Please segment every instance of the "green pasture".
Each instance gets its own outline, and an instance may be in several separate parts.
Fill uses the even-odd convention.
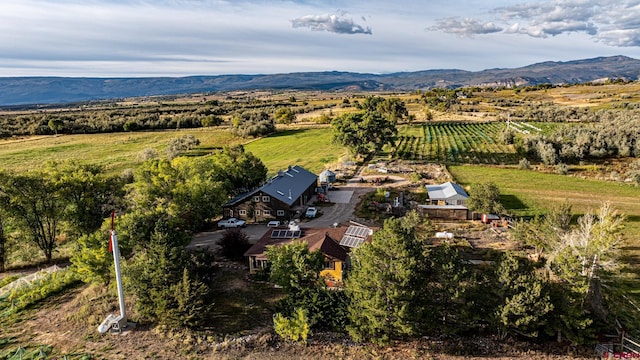
[[[128,168],[135,168],[139,162],[138,155],[146,148],[156,149],[160,157],[164,157],[170,139],[189,134],[194,135],[202,144],[187,154],[191,156],[206,155],[224,146],[245,143],[245,148],[260,158],[268,168],[271,174],[290,165],[300,165],[314,172],[321,172],[327,164],[336,163],[340,157],[347,152],[344,148],[331,142],[331,128],[323,128],[282,130],[268,137],[250,141],[234,136],[225,128],[210,128],[158,131],[103,134],[42,136],[20,139],[0,140],[0,169],[17,171],[37,168],[49,160],[76,160],[105,166],[109,172],[119,173]]]
[[[325,126],[324,128],[302,129],[292,129],[280,131],[267,137],[249,143],[245,145],[245,150],[250,152],[259,157],[267,167],[270,173],[275,173],[280,169],[284,169],[290,165],[299,165],[315,173],[321,172],[327,165],[337,163],[340,157],[346,154],[347,150],[343,146],[332,143],[332,130]]]

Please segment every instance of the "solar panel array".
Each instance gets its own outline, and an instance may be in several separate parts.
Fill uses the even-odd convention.
[[[344,235],[342,239],[341,240],[339,245],[348,247],[355,248],[361,245],[361,244],[366,240],[362,238],[349,235]]]
[[[300,238],[301,236],[301,230],[294,230],[296,231],[290,230],[273,230],[271,234],[271,238],[278,239],[283,239]]]
[[[352,225],[346,230],[345,235],[350,235],[358,237],[365,238],[370,235],[370,229],[366,227]]]
[[[351,225],[346,231],[339,244],[347,247],[355,248],[361,245],[366,239],[370,234],[371,230],[369,228],[360,226],[355,226]]]

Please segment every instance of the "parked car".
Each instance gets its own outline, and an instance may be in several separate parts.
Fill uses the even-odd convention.
[[[317,213],[317,208],[313,207],[309,207],[306,211],[305,216],[308,218],[312,218],[316,217]]]
[[[230,228],[245,227],[247,223],[243,220],[235,218],[227,218],[229,219],[224,219],[219,221],[216,225],[220,228]]]
[[[267,223],[267,227],[279,227],[281,225],[280,221],[274,220],[272,221],[270,221]]]

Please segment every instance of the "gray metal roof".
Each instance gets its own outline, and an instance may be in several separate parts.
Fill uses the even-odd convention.
[[[427,192],[430,199],[449,199],[458,195],[468,199],[469,196],[461,186],[455,183],[447,182],[439,185],[426,185]]]
[[[313,184],[317,184],[317,175],[301,167],[296,165],[284,171],[279,171],[277,175],[267,181],[260,189],[265,193],[285,203],[290,206],[294,204],[297,199]]]

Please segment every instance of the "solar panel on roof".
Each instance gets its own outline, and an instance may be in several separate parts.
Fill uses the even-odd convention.
[[[345,235],[350,235],[358,237],[365,238],[369,235],[370,229],[365,227],[355,226],[351,225],[353,226],[349,226],[349,227],[345,233]]]
[[[360,246],[366,240],[363,238],[357,237],[349,235],[345,235],[341,240],[339,244],[339,245],[354,248]]]
[[[273,230],[271,234],[271,238],[278,239],[282,239],[299,238],[301,235],[301,230]]]

